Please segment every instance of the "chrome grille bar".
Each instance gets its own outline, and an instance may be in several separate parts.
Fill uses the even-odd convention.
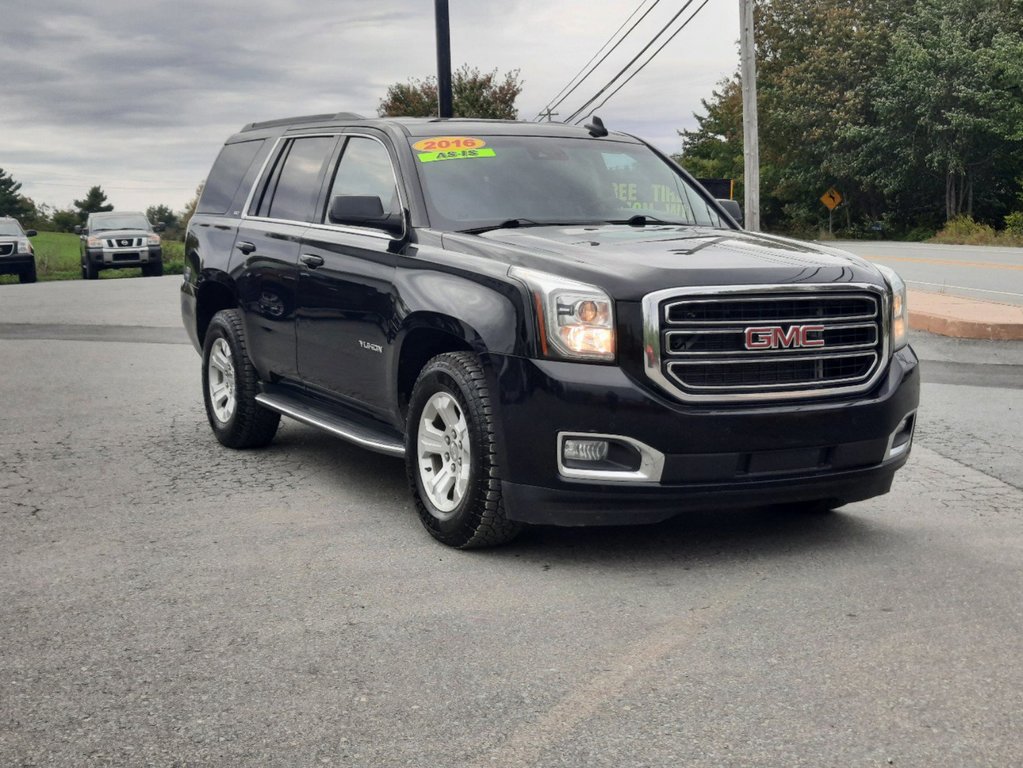
[[[664,355],[673,358],[682,357],[719,356],[740,354],[746,356],[764,354],[756,350],[739,349],[704,351],[686,349],[681,351],[676,349],[672,339],[711,336],[730,337],[734,339],[743,337],[745,328],[717,328],[709,329],[701,325],[692,329],[673,330],[667,331],[664,335],[667,342]],[[872,349],[878,345],[878,329],[876,323],[860,323],[858,324],[825,325],[824,335],[834,331],[862,331],[867,338],[863,342],[827,344],[828,351],[843,351],[861,349]],[[820,351],[817,347],[787,350],[792,353],[810,355]],[[793,323],[785,320],[785,324],[799,324],[800,320]]]

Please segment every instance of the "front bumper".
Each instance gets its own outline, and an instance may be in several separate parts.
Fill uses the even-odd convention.
[[[27,270],[31,269],[35,262],[34,254],[18,254],[0,257],[0,274],[19,274]]]
[[[889,490],[895,471],[905,463],[910,450],[892,451],[891,438],[906,418],[916,411],[919,398],[919,370],[916,356],[908,346],[894,354],[888,369],[870,392],[840,399],[738,406],[689,405],[670,400],[645,383],[636,381],[620,368],[495,356],[490,359],[500,411],[498,442],[506,515],[525,522],[564,525],[616,524],[660,521],[687,510],[743,507],[826,499],[837,505],[873,497]],[[617,435],[639,442],[664,455],[657,481],[607,482],[563,476],[558,460],[558,433],[563,433]]]
[[[138,266],[162,260],[162,245],[129,248],[87,248],[86,257],[90,263],[97,267],[106,268],[127,267]]]

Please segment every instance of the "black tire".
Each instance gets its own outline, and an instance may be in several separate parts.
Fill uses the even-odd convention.
[[[241,315],[237,308],[219,311],[211,321],[205,336],[202,360],[202,382],[205,408],[210,425],[219,442],[226,446],[239,449],[265,446],[273,440],[280,422],[280,414],[262,407],[254,400],[259,391],[259,377],[248,356]],[[222,407],[222,399],[215,406],[211,388],[211,358],[216,350],[223,353],[224,345],[229,352],[229,369],[225,371],[214,362],[214,380],[227,386],[233,399],[233,406],[229,408]]]
[[[98,279],[99,270],[87,257],[82,263],[82,275],[84,280],[94,280]]]
[[[158,277],[163,275],[163,263],[161,258],[154,261],[151,261],[147,264],[142,266],[142,275],[146,277]]]
[[[19,274],[19,281],[22,283],[35,283],[37,280],[37,270],[34,261],[29,268]]]
[[[502,502],[499,467],[497,463],[494,420],[489,391],[484,373],[477,357],[469,352],[444,353],[430,360],[420,374],[412,391],[406,426],[406,467],[411,490],[420,519],[432,536],[446,545],[463,549],[494,546],[510,541],[521,531],[522,524],[506,519]],[[438,402],[434,397],[447,395],[454,402],[452,411],[465,421],[464,435],[468,442],[467,464],[469,468],[463,494],[456,496],[454,488],[446,499],[454,508],[442,510],[432,500],[424,485],[424,473],[447,471],[445,466],[424,467],[419,454],[419,434],[424,412],[429,404]],[[435,461],[445,465],[446,457],[436,455]],[[464,446],[464,438],[458,444]]]

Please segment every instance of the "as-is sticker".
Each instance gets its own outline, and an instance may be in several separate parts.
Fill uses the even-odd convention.
[[[483,157],[495,157],[496,153],[493,149],[486,147],[486,143],[482,138],[472,137],[448,136],[423,139],[418,141],[411,146],[418,152],[418,160],[423,163],[447,160],[469,159]]]

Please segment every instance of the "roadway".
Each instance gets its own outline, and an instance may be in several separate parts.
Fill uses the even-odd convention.
[[[873,261],[892,267],[906,280],[910,288],[987,301],[1023,305],[1023,248],[926,244],[879,241],[830,241],[826,244],[846,250]]]
[[[923,395],[914,452],[888,496],[809,518],[774,509],[690,515],[651,528],[535,529],[507,548],[468,554],[444,549],[423,532],[410,502],[402,462],[370,454],[289,421],[268,450],[236,452],[222,448],[211,436],[201,405],[199,359],[179,327],[176,277],[126,280],[1,286],[0,363],[4,427],[0,434],[0,765],[377,766],[571,766],[858,766],[1015,765],[1023,751],[1023,609],[1023,484],[1018,473],[1023,457],[1023,345],[912,335],[923,364]]]

